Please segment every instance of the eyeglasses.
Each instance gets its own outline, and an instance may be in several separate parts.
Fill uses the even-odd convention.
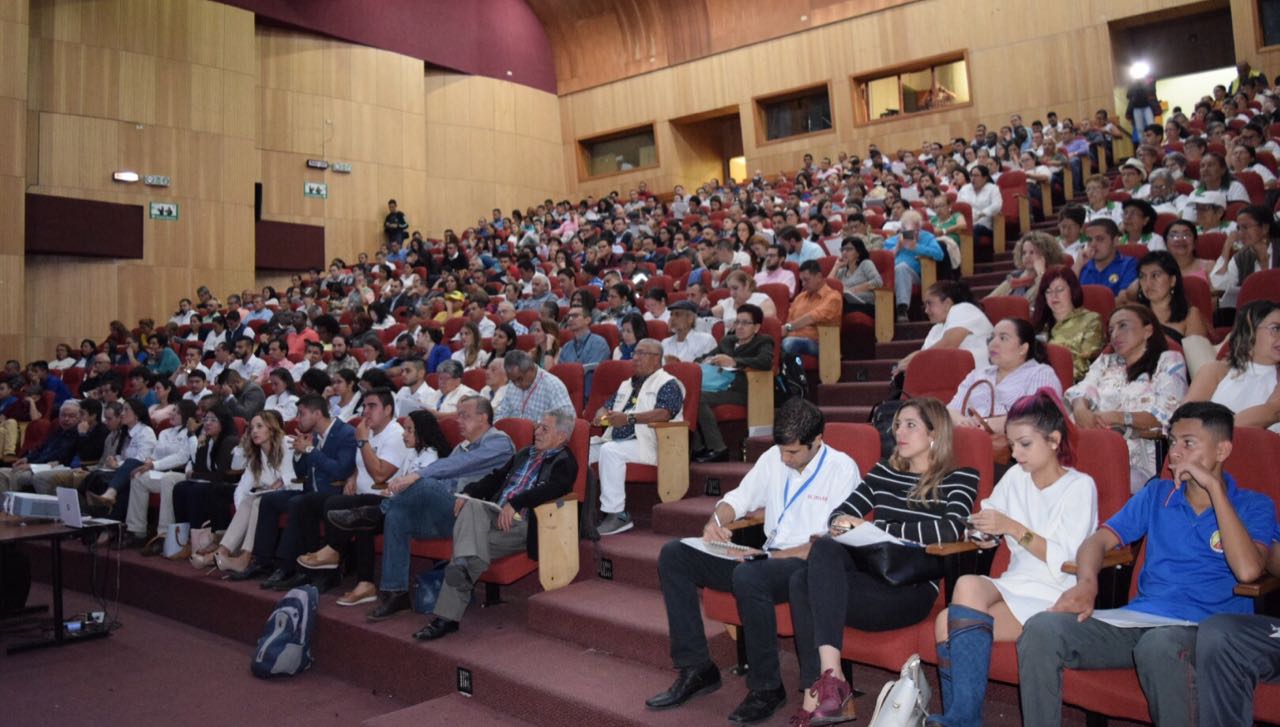
[[[1070,293],[1070,287],[1063,285],[1065,286],[1052,286],[1046,289],[1046,295],[1052,295],[1056,296],[1061,295],[1065,295]]]

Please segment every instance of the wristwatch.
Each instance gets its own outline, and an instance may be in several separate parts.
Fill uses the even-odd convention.
[[[1029,529],[1026,529],[1024,535],[1018,539],[1019,544],[1025,547],[1029,546],[1035,537],[1035,533]]]
[[[1123,414],[1123,423],[1126,429],[1132,428],[1133,424],[1133,412],[1129,411],[1125,411]]]
[[[309,445],[305,448],[304,452],[305,454],[309,454],[313,452],[315,448],[315,446],[313,445]]]
[[[784,327],[785,331],[790,332],[792,331],[794,327],[791,323],[787,323]]]
[[[628,425],[633,426],[636,424],[636,417],[633,413],[627,415],[627,421]]]
[[[365,439],[358,439],[356,442],[358,449],[362,449],[367,444],[369,440]]]

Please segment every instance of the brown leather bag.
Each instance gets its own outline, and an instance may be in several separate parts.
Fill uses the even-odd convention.
[[[994,408],[996,395],[994,382],[984,379],[979,379],[972,384],[966,393],[962,402],[961,411],[963,415],[977,418],[986,432],[990,435],[992,440],[993,460],[996,465],[1007,465],[1011,460],[1011,445],[1004,432],[995,432],[988,424],[986,420],[994,416]],[[989,410],[985,417],[969,406],[969,399],[977,388],[984,385],[990,389],[990,403]]]

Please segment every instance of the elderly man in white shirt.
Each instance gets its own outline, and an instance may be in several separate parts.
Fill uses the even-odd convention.
[[[496,357],[486,365],[485,374],[486,385],[482,388],[479,394],[489,400],[491,405],[495,411],[508,394],[509,388],[509,381],[506,371],[503,357]]]
[[[426,382],[426,370],[425,363],[420,359],[410,359],[402,363],[401,374],[403,385],[395,394],[394,403],[395,410],[399,416],[406,416],[411,412],[423,409],[432,408],[438,397],[438,392]]]
[[[160,503],[158,511],[157,538],[147,543],[142,551],[143,555],[157,555],[163,550],[164,539],[174,518],[172,495],[173,487],[186,478],[186,467],[195,453],[198,439],[187,429],[185,418],[195,415],[195,406],[186,402],[177,406],[170,406],[157,411],[157,418],[167,414],[169,426],[161,431],[152,454],[132,471],[126,523],[128,531],[138,539],[144,539],[147,532],[147,512],[151,493],[160,493]]]
[[[463,369],[462,364],[451,359],[443,362],[437,367],[437,373],[439,389],[435,394],[427,408],[436,414],[456,414],[458,405],[465,397],[475,395],[477,392],[462,383]]]
[[[711,334],[693,330],[697,319],[697,306],[690,301],[679,301],[668,308],[670,315],[669,326],[672,334],[662,342],[664,364],[682,361],[691,363],[717,347],[717,343]]]
[[[661,368],[663,352],[661,344],[656,339],[646,338],[638,342],[633,353],[634,375],[620,384],[616,392],[594,415],[594,421],[608,425],[602,436],[591,438],[590,463],[599,462],[600,506],[604,519],[598,527],[600,536],[612,535],[631,529],[634,523],[625,508],[625,485],[627,463],[653,465],[657,463],[657,438],[651,424],[682,420],[686,392],[682,382]]]
[[[728,719],[742,725],[766,719],[785,703],[787,691],[781,681],[776,634],[775,604],[787,601],[791,576],[805,567],[811,536],[826,534],[830,513],[862,481],[859,469],[850,456],[823,443],[824,419],[817,407],[801,397],[787,401],[776,414],[773,434],[775,445],[762,455],[736,489],[731,491],[718,503],[699,540],[669,542],[661,551],[658,570],[667,613],[673,662],[680,673],[670,689],[645,702],[650,709],[666,709],[679,706],[698,693],[719,687],[720,674],[708,651],[703,621],[699,612],[699,587],[734,593],[744,631],[751,668],[747,676],[748,696]],[[751,554],[724,550],[733,533],[725,526],[763,507],[764,511],[765,557],[744,562],[738,556]]]

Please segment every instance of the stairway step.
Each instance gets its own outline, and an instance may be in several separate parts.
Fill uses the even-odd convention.
[[[1004,261],[981,263],[975,263],[975,274],[982,274],[998,272],[1007,273],[1013,270],[1014,266],[1012,260]]]
[[[713,463],[694,463],[690,465],[691,476],[690,481],[690,496],[705,493],[709,479],[715,480],[721,494],[736,488],[741,479],[751,468],[750,462],[733,461]]]
[[[977,273],[964,279],[964,282],[971,287],[986,285],[999,285],[1006,278],[1008,273],[1004,271],[995,271],[997,272]]]
[[[419,727],[423,724],[445,724],[466,725],[470,727],[533,727],[532,723],[517,719],[511,715],[502,713],[460,693],[454,693],[423,702],[404,709],[374,717],[362,723],[364,727]]]
[[[656,534],[672,537],[684,537],[700,534],[707,521],[711,518],[714,508],[720,497],[716,496],[699,496],[662,504],[655,507],[652,513],[652,530]]]
[[[890,383],[885,381],[879,382],[867,382],[824,384],[819,386],[817,400],[818,406],[871,406],[887,398]]]
[[[868,423],[874,406],[819,406],[826,422]]]
[[[671,665],[665,604],[661,592],[618,583],[587,581],[572,584],[560,589],[539,593],[528,600],[528,626],[533,631],[602,653],[664,669]],[[703,624],[713,660],[720,664],[734,663],[737,649],[721,623],[703,619]]]
[[[746,461],[750,463],[757,461],[762,454],[774,445],[774,443],[771,435],[762,435],[760,436],[751,437],[745,442],[746,448]]]
[[[896,322],[894,332],[894,341],[922,339],[927,335],[929,330],[933,324],[927,321],[911,321],[909,322]]]
[[[985,285],[981,286],[971,286],[972,293],[975,299],[980,299],[984,298],[992,293],[998,285]]]
[[[842,367],[841,382],[870,381],[890,381],[891,371],[897,360],[865,359],[859,360],[848,360],[842,361]]]
[[[599,558],[610,560],[613,581],[648,589],[657,590],[659,586],[657,562],[661,548],[673,538],[668,535],[661,535],[644,529],[634,529],[614,536],[602,537],[597,545],[585,540],[580,547],[587,549],[589,555],[581,558],[582,568],[596,570],[599,565],[593,560],[598,548]]]
[[[919,350],[923,344],[923,338],[918,339],[906,340],[897,340],[886,343],[876,343],[876,358],[896,362],[910,353]]]

